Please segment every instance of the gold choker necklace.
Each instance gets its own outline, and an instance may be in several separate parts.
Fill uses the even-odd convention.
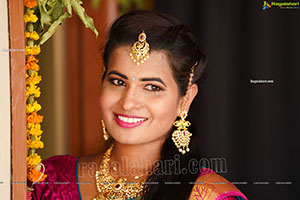
[[[96,181],[96,185],[97,189],[100,194],[92,200],[122,200],[138,198],[142,196],[144,185],[144,181],[129,182],[128,183],[127,178],[120,177],[116,179],[112,176],[110,175],[109,171],[109,167],[111,156],[111,152],[113,148],[113,144],[104,154],[99,170],[95,172],[97,173],[95,175]],[[136,179],[142,177],[140,176],[135,176],[134,178]]]

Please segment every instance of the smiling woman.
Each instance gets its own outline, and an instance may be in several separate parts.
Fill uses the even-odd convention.
[[[172,124],[180,112],[180,98],[177,85],[172,75],[172,69],[169,67],[168,58],[164,52],[160,51],[151,51],[151,55],[147,61],[139,66],[128,57],[132,48],[128,45],[116,48],[112,53],[108,67],[107,74],[104,78],[100,95],[100,108],[108,131],[117,143],[124,145],[134,145],[139,144],[141,149],[145,150],[149,147],[157,149],[161,148],[172,127]],[[136,81],[132,81],[132,77],[135,77]],[[133,122],[141,119],[143,120],[135,123]],[[118,144],[115,148],[120,148]]]
[[[208,169],[200,168],[190,170],[188,166],[192,160],[200,160],[199,143],[200,135],[196,131],[187,117],[189,109],[198,91],[198,86],[204,81],[206,68],[206,58],[200,49],[196,38],[187,27],[178,20],[165,14],[146,11],[134,11],[124,15],[115,21],[110,30],[103,57],[105,68],[102,80],[100,96],[100,105],[104,137],[107,142],[107,150],[94,155],[77,158],[66,156],[54,157],[44,162],[48,175],[47,184],[36,185],[34,199],[52,199],[57,197],[65,199],[143,199],[147,200],[160,199],[247,199],[233,184]],[[67,182],[70,184],[52,184],[51,183],[63,183]]]

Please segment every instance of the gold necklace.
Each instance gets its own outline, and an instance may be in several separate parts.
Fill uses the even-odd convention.
[[[96,181],[96,185],[97,189],[100,194],[92,200],[124,200],[139,197],[143,196],[142,195],[143,190],[144,186],[144,181],[129,182],[128,183],[127,178],[120,177],[116,179],[112,176],[110,175],[109,171],[109,167],[111,156],[111,152],[113,148],[113,144],[104,154],[98,172],[97,170],[95,175]],[[137,179],[141,177],[142,176],[136,176],[133,178]]]

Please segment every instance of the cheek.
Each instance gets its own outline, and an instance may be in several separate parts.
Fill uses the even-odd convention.
[[[176,119],[177,115],[178,102],[176,98],[163,98],[155,101],[151,104],[152,112],[153,117],[155,118],[157,123],[164,123],[164,125],[172,124],[175,119]]]
[[[115,101],[116,95],[113,95],[107,88],[103,87],[104,88],[101,88],[99,100],[100,107],[102,114],[106,114],[104,113],[109,110],[111,107],[111,106],[115,104]]]
[[[103,88],[101,88],[100,93],[99,100],[100,108],[101,110],[106,107],[108,107],[104,104],[106,104],[106,96],[104,91]]]

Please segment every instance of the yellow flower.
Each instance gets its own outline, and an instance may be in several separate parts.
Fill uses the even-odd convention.
[[[38,17],[34,14],[34,10],[30,10],[27,14],[24,15],[24,22],[26,23],[30,22],[35,23],[38,19]]]
[[[41,105],[36,102],[38,101],[35,101],[33,105],[34,108],[36,112],[40,110],[41,110]]]
[[[39,38],[39,36],[37,32],[36,31],[30,32],[25,31],[25,38],[29,38],[33,40],[38,40]]]
[[[25,55],[38,55],[39,54],[41,50],[39,46],[35,45],[32,47],[26,46],[25,49]]]
[[[33,72],[30,76],[26,74],[26,85],[34,85],[38,84],[41,80],[41,75],[40,77],[36,71],[34,74]]]
[[[30,148],[38,149],[41,148],[41,149],[44,148],[44,144],[41,140],[40,142],[40,138],[39,136],[39,140],[31,140],[27,139],[27,147]]]
[[[27,132],[27,136],[31,136],[29,135],[35,136],[36,139],[39,135],[40,137],[43,132],[41,129],[41,125],[39,124],[34,124],[29,128],[28,128],[26,132]]]
[[[37,98],[40,97],[41,92],[40,91],[40,87],[36,86],[37,85],[30,84],[30,85],[26,87],[26,99],[31,95],[35,95],[33,96]]]
[[[41,111],[41,105],[36,102],[38,101],[36,101],[32,104],[30,104],[26,105],[26,111],[27,113],[38,112],[40,109]]]
[[[42,159],[41,158],[37,153],[35,153],[27,157],[27,166],[29,167],[34,166],[40,163]]]

